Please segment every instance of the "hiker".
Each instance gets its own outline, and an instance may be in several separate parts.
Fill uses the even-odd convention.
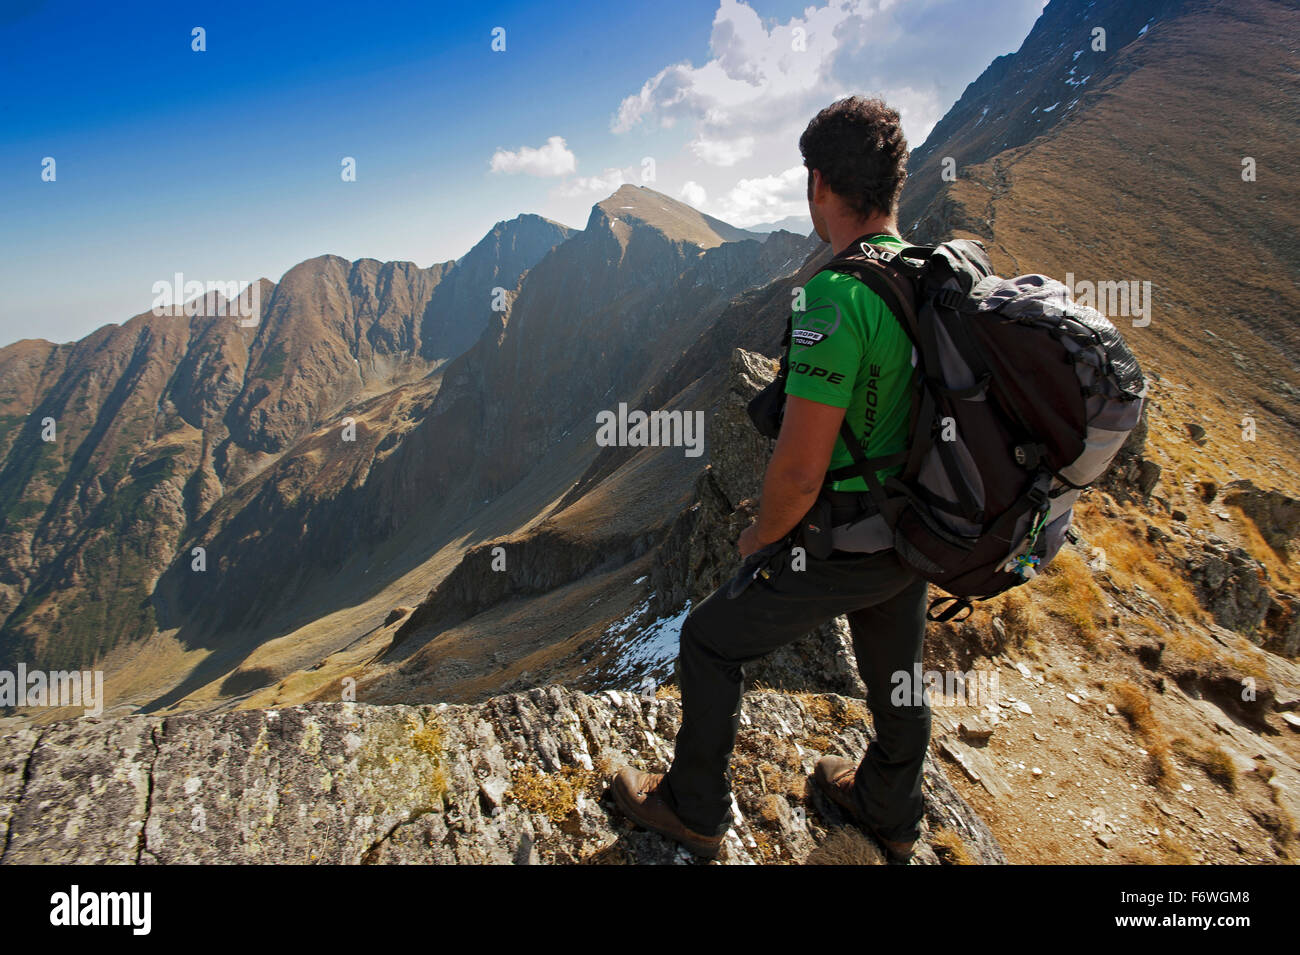
[[[672,765],[664,775],[623,768],[611,783],[617,803],[629,818],[705,857],[716,857],[732,820],[729,764],[739,724],[744,663],[758,659],[840,615],[847,615],[875,734],[860,763],[825,755],[814,770],[818,785],[881,843],[891,863],[909,860],[922,816],[921,777],[930,734],[930,712],[923,695],[903,706],[891,703],[892,675],[921,663],[928,581],[901,563],[892,547],[852,553],[803,536],[868,515],[875,505],[866,480],[853,473],[855,460],[901,454],[907,445],[914,362],[912,342],[882,298],[851,274],[822,270],[804,286],[804,308],[792,313],[780,432],[764,477],[758,517],[739,537],[742,571],[731,584],[718,589],[689,614],[683,626],[677,667],[683,714]],[[817,234],[838,255],[860,243],[893,250],[906,249],[895,222],[908,151],[897,112],[878,100],[854,96],[835,102],[812,119],[798,142],[808,173],[808,205]],[[902,465],[878,469],[882,481]],[[846,445],[843,423],[860,448]]]

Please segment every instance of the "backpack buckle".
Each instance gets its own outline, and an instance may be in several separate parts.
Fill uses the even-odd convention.
[[[935,303],[943,307],[959,312],[966,299],[966,294],[958,289],[944,288],[937,291],[934,296]]]
[[[897,252],[887,249],[879,249],[864,241],[859,244],[859,248],[866,257],[888,263],[897,256]]]
[[[1044,457],[1046,449],[1042,444],[1030,443],[1015,445],[1013,451],[1013,457],[1018,465],[1029,470],[1036,469]]]
[[[1049,496],[1047,488],[1037,482],[1027,493],[1026,498],[1033,506],[1035,512],[1041,512],[1049,509]]]

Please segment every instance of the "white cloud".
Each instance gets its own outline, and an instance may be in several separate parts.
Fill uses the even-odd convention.
[[[490,159],[490,171],[508,174],[524,174],[542,177],[562,176],[576,171],[576,156],[569,150],[563,137],[552,135],[540,149],[526,146],[514,151],[499,148]]]
[[[687,181],[682,187],[679,194],[683,201],[696,208],[700,207],[706,202],[707,198],[706,190],[699,184],[693,181]]]
[[[660,181],[686,183],[678,194],[693,206],[741,227],[790,215],[807,216],[806,176],[796,142],[811,118],[836,99],[853,94],[879,96],[899,111],[910,145],[919,146],[946,110],[995,57],[1016,49],[1041,10],[1041,0],[870,0],[808,0],[798,14],[783,22],[759,16],[746,0],[715,0],[707,55],[699,66],[685,60],[667,64],[621,98],[608,124],[621,143],[607,161],[625,161],[628,148],[656,155]],[[569,177],[551,196],[578,206],[583,199],[603,198],[625,182],[657,186],[633,167],[589,177]]]
[[[971,5],[962,0],[828,0],[823,7],[810,6],[784,23],[763,20],[744,0],[720,0],[712,24],[709,59],[698,68],[687,61],[667,66],[622,100],[610,123],[613,133],[686,125],[692,132],[688,149],[699,160],[714,166],[731,166],[751,156],[765,157],[769,169],[797,158],[797,137],[815,113],[838,98],[852,94],[877,95],[899,110],[910,145],[919,146],[963,88],[992,60],[1038,13],[1041,0],[990,0],[988,5]]]
[[[742,227],[759,222],[776,220],[790,215],[808,215],[806,193],[807,173],[803,166],[797,165],[777,174],[739,180],[711,209],[711,213],[735,225]]]
[[[744,136],[733,140],[710,140],[702,137],[689,143],[690,148],[696,157],[712,165],[725,167],[732,166],[753,154],[754,136]]]
[[[690,149],[701,161],[726,167],[753,154],[758,138],[783,137],[789,149],[799,129],[820,108],[842,93],[830,74],[840,42],[836,32],[853,18],[870,18],[874,1],[834,0],[828,7],[807,9],[804,15],[767,28],[754,10],[739,0],[721,0],[713,22],[710,44],[712,56],[704,65],[673,64],[646,81],[640,91],[623,99],[610,126],[616,132],[626,132],[639,125],[651,128],[690,121],[697,132]]]
[[[609,167],[597,175],[586,177],[576,177],[564,183],[556,192],[559,196],[570,198],[590,194],[600,194],[601,198],[615,191],[623,184],[638,182],[638,173],[636,167],[624,168]]]

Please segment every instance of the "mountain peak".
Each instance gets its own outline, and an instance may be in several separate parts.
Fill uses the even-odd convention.
[[[570,227],[556,221],[534,213],[521,213],[513,218],[499,221],[494,225],[488,234],[500,234],[510,232],[519,232],[527,230],[558,230],[566,235],[575,231]]]
[[[643,186],[624,184],[609,197],[593,206],[589,227],[602,219],[610,223],[625,223],[634,227],[640,225],[660,232],[670,239],[686,242],[708,249],[729,242],[761,237],[703,213],[684,203],[667,195]]]

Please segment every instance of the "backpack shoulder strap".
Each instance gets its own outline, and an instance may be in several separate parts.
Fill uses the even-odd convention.
[[[915,346],[919,340],[916,309],[919,279],[925,266],[916,266],[906,261],[905,257],[928,259],[931,248],[911,246],[899,252],[873,246],[864,241],[850,247],[852,251],[831,260],[821,270],[851,275],[861,281],[881,298]]]
[[[852,247],[853,251],[830,261],[821,271],[835,271],[856,277],[880,297],[919,353],[921,342],[916,310],[918,279],[923,268],[902,261],[903,253],[912,253],[912,257],[926,258],[931,250],[920,247],[909,247],[901,253],[874,247],[863,241]],[[848,421],[843,420],[840,427],[840,435],[854,463],[828,472],[828,480],[839,480],[859,475],[866,483],[877,507],[883,513],[890,511],[885,490],[876,471],[908,461],[908,452],[904,451],[883,457],[867,458]]]

